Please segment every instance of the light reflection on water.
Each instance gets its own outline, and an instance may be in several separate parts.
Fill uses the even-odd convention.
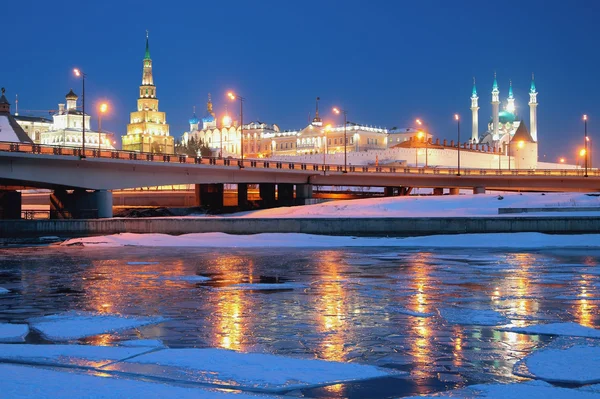
[[[424,393],[479,382],[516,380],[511,371],[512,365],[530,351],[548,343],[551,338],[495,331],[492,327],[450,324],[439,316],[438,309],[450,307],[495,310],[507,317],[514,325],[523,326],[538,322],[573,321],[592,327],[598,327],[599,252],[498,252],[470,254],[457,250],[419,252],[400,249],[246,249],[134,248],[91,249],[50,248],[0,250],[0,286],[10,289],[11,293],[0,297],[0,322],[19,322],[31,317],[71,310],[82,310],[133,315],[162,315],[170,321],[118,334],[102,334],[81,341],[97,345],[111,345],[126,339],[156,338],[173,347],[212,347],[373,364],[409,371],[418,383],[413,392]],[[301,282],[306,288],[271,292],[221,289],[239,283],[287,282]],[[327,387],[328,393],[354,397],[343,384]],[[193,275],[210,276],[210,282],[190,282],[172,278]],[[397,311],[399,307],[421,313],[434,313],[433,317],[413,317]],[[155,264],[127,264],[136,261],[159,262]]]

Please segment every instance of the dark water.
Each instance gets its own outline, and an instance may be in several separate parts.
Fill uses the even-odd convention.
[[[168,347],[218,347],[250,352],[262,352],[384,366],[409,372],[409,377],[337,385],[301,392],[307,397],[389,398],[442,391],[475,383],[517,381],[511,372],[513,364],[534,349],[547,345],[553,338],[500,332],[491,327],[453,324],[438,315],[438,309],[465,308],[498,311],[517,326],[541,322],[572,321],[595,328],[600,322],[598,307],[600,296],[600,251],[581,250],[532,252],[506,252],[502,250],[455,250],[413,251],[402,249],[212,249],[123,247],[104,249],[38,247],[0,250],[0,286],[11,290],[10,294],[0,295],[0,322],[21,322],[31,317],[73,310],[119,313],[130,315],[159,315],[169,318],[168,322],[118,334],[106,334],[77,341],[100,345],[111,345],[121,340],[141,338],[160,338]],[[274,291],[250,291],[223,289],[234,284],[249,283],[297,282],[306,285],[301,289]],[[210,282],[177,281],[170,276],[209,275]],[[416,317],[404,314],[403,309],[424,313],[435,313],[432,317]],[[26,339],[31,343],[45,342],[33,332]],[[131,264],[127,262],[155,262],[148,264]]]

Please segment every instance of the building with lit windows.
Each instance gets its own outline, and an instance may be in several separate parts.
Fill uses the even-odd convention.
[[[14,116],[15,121],[19,124],[31,139],[37,144],[41,144],[41,137],[42,133],[52,130],[53,122],[52,120],[44,117],[19,115],[18,113],[15,113]]]
[[[169,135],[169,126],[166,122],[166,113],[159,111],[157,94],[153,79],[152,62],[150,57],[148,35],[146,35],[146,47],[145,56],[143,60],[143,70],[142,83],[139,90],[139,97],[137,101],[137,110],[130,113],[130,122],[127,126],[127,134],[122,137],[122,149],[130,151],[160,153],[169,154],[174,154],[174,138]]]

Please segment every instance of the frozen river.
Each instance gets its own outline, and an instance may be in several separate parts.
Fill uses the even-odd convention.
[[[167,321],[117,333],[98,335],[70,342],[109,346],[130,339],[161,339],[168,348],[217,348],[374,365],[409,372],[405,378],[388,377],[300,390],[305,397],[382,399],[438,392],[478,383],[522,381],[512,373],[514,364],[534,350],[550,344],[556,337],[499,331],[500,326],[525,326],[538,323],[573,322],[593,328],[600,324],[600,250],[561,250],[443,249],[431,251],[387,248],[298,249],[162,248],[118,247],[114,248],[40,247],[0,250],[0,286],[11,291],[0,296],[0,322],[23,323],[34,317],[76,310],[139,316],[163,316]],[[54,342],[34,331],[26,336],[26,343],[37,344]]]

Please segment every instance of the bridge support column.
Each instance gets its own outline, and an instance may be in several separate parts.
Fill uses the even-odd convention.
[[[21,219],[21,193],[17,191],[10,191],[0,190],[0,219]]]
[[[456,187],[454,187],[449,189],[449,194],[452,195],[459,195],[459,191],[460,189]]]
[[[485,187],[474,187],[473,190],[473,194],[485,194],[486,192]]]
[[[214,184],[195,184],[195,205],[203,207],[212,210],[221,210],[223,207],[223,199],[224,185],[221,183]]]
[[[400,195],[401,191],[401,187],[397,187],[389,186],[388,187],[384,187],[384,197],[392,197],[390,196]],[[399,194],[396,194],[396,189],[398,193]]]
[[[249,203],[248,200],[248,184],[246,183],[238,183],[237,186],[237,199],[238,207],[241,208],[248,208]]]
[[[65,190],[55,190],[50,196],[50,215],[51,219],[68,219],[105,218],[111,218],[113,215],[112,209],[113,205],[113,197],[112,192],[105,190],[98,190],[90,192],[82,189],[78,189],[70,193]]]
[[[275,185],[274,183],[259,183],[259,194],[261,198],[261,206],[265,208],[272,207],[276,206]]]
[[[310,204],[313,196],[313,185],[311,184],[297,184],[296,187],[296,203],[302,205],[306,204]]]
[[[444,189],[439,187],[435,187],[437,188],[433,188],[433,195],[436,196],[442,196],[444,192]]]
[[[402,186],[404,187],[399,187],[399,195],[402,196],[409,196],[412,191],[412,187],[408,187]]]
[[[294,201],[294,185],[287,183],[277,184],[277,203],[280,205],[293,205]]]

